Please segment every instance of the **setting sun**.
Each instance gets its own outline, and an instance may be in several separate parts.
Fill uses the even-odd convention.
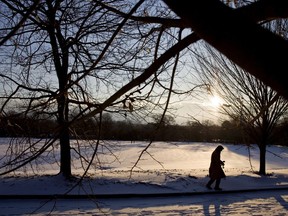
[[[222,101],[222,99],[216,95],[211,98],[211,103],[213,107],[218,108],[220,105],[221,107]]]

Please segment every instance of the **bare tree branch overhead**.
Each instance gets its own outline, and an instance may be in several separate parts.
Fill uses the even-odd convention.
[[[174,0],[163,0],[178,16],[182,18],[185,23],[190,26],[195,33],[233,61],[241,67],[267,84],[276,90],[285,97],[288,98],[287,65],[286,55],[288,48],[288,41],[277,35],[258,25],[255,21],[265,21],[278,18],[288,18],[288,2],[284,0],[277,0],[273,1],[265,0],[261,0],[251,4],[242,9],[235,10],[227,6],[219,0],[212,0],[204,1],[198,0],[192,1],[183,1],[179,2]],[[243,12],[238,14],[238,10]]]

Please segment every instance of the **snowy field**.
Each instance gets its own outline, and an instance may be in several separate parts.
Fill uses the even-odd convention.
[[[253,172],[259,170],[259,151],[256,145],[250,146],[225,144],[220,158],[225,161],[225,171],[227,178],[222,180],[221,185],[223,192],[219,193],[206,189],[205,185],[209,179],[207,175],[212,151],[217,147],[218,143],[154,142],[135,167],[131,171],[141,152],[148,143],[144,142],[112,142],[104,143],[113,147],[113,155],[99,154],[97,158],[102,168],[90,170],[89,177],[85,178],[79,185],[77,180],[66,182],[62,177],[57,175],[59,168],[53,165],[46,165],[42,162],[41,166],[37,168],[38,176],[31,176],[32,168],[26,167],[23,173],[18,173],[13,176],[1,176],[0,181],[0,194],[2,198],[0,205],[0,215],[124,215],[233,215],[288,215],[288,147],[268,146],[266,157],[266,165],[268,176],[259,176]],[[8,199],[5,195],[41,195],[45,199]],[[68,199],[56,197],[63,194],[72,195],[82,195],[81,199],[73,197]],[[73,171],[76,176],[80,173],[76,158],[73,162]],[[3,155],[7,146],[2,141],[0,154],[3,162]],[[107,199],[107,195],[119,196]],[[56,195],[49,198],[48,195]]]

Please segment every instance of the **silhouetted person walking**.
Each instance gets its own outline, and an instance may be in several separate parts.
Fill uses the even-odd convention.
[[[224,149],[223,146],[219,145],[213,152],[211,156],[211,161],[209,169],[209,175],[210,179],[206,186],[207,188],[212,189],[211,186],[214,182],[215,181],[216,181],[214,189],[217,190],[223,190],[218,186],[220,186],[221,178],[225,178],[226,176],[222,168],[223,165],[224,167],[224,162],[226,161],[221,161],[220,156],[222,150]]]

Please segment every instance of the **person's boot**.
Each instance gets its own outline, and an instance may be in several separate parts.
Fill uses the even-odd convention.
[[[222,179],[217,179],[216,181],[215,188],[213,189],[220,191],[223,189],[219,187],[221,180]]]
[[[206,188],[211,189],[213,188],[208,184],[206,184]]]
[[[218,187],[215,187],[214,190],[222,191],[222,188]]]
[[[211,178],[207,184],[206,183],[206,188],[211,189],[212,189],[211,184],[213,184],[214,180],[212,179]]]

